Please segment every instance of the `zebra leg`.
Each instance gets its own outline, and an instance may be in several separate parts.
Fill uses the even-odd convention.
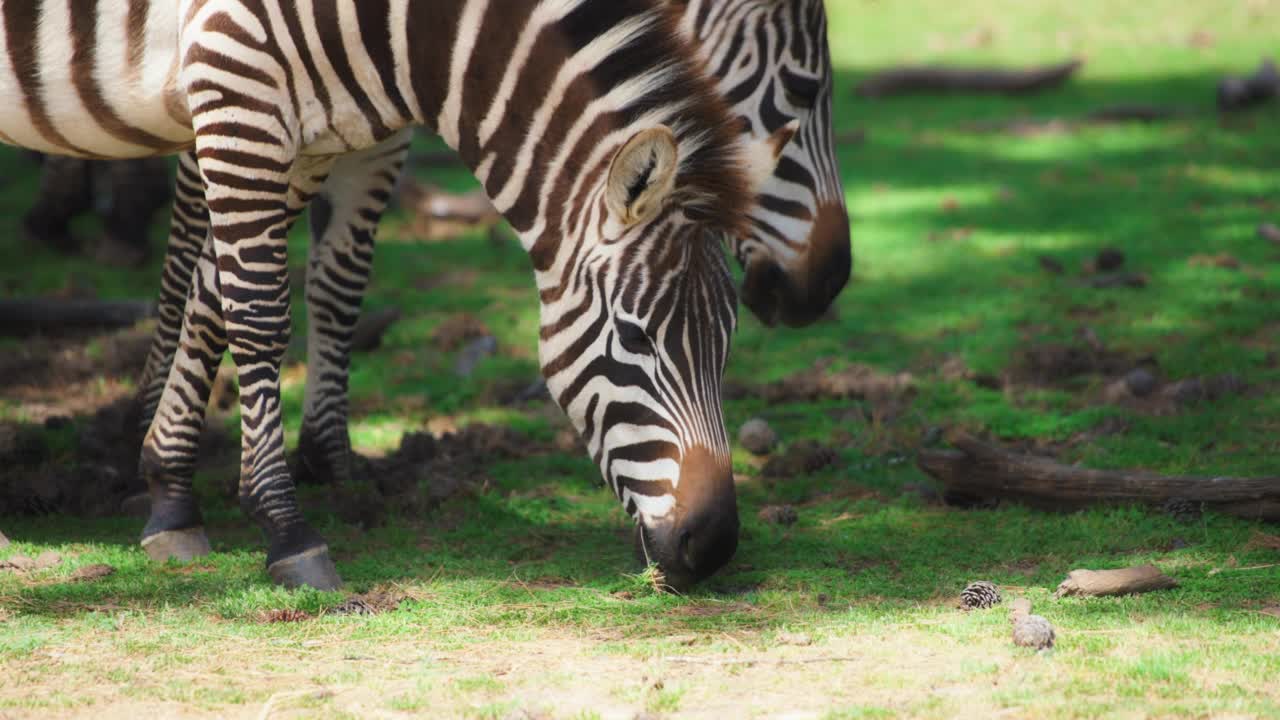
[[[213,380],[227,346],[212,239],[210,235],[196,265],[181,325],[178,347],[161,394],[153,422],[143,441],[139,470],[149,489],[151,503],[149,520],[144,529],[141,544],[151,559],[162,562],[170,558],[185,561],[208,553],[210,549],[192,487],[192,482],[206,407]]]
[[[352,339],[371,270],[376,229],[404,165],[413,132],[405,130],[371,149],[343,156],[335,165],[322,191],[310,204],[310,241],[306,293],[308,318],[307,367],[303,418],[295,467],[298,482],[343,484],[352,478],[352,454],[348,429],[348,373]]]
[[[323,183],[331,160],[294,161],[287,152],[243,166],[222,159],[222,147],[199,147],[202,172],[218,181],[205,183],[228,343],[237,370],[240,388],[242,451],[239,496],[241,507],[263,530],[268,541],[267,568],[274,581],[289,587],[307,585],[320,589],[338,588],[341,582],[323,539],[302,516],[286,461],[281,408],[280,369],[291,331],[286,234],[294,219]],[[227,153],[228,160],[236,160],[236,153]]]
[[[159,319],[138,387],[137,406],[139,435],[145,436],[152,423],[176,352],[183,323],[184,310],[196,263],[208,233],[208,210],[194,152],[185,152],[180,156],[177,168],[171,224],[163,267],[158,304]]]

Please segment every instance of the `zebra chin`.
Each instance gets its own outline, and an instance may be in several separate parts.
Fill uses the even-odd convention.
[[[805,246],[805,252],[791,268],[783,268],[771,259],[763,257],[755,258],[747,265],[741,293],[742,302],[766,325],[773,326],[780,323],[790,327],[803,327],[813,323],[826,313],[850,278],[852,263],[849,220],[845,207],[835,204],[820,205]]]
[[[659,517],[638,516],[635,532],[635,549],[638,558],[647,564],[655,564],[661,572],[660,584],[672,591],[680,592],[707,578],[726,565],[736,552],[739,533],[739,521],[734,480],[728,455],[720,457],[700,446],[695,446],[686,452],[680,463],[680,478],[674,493],[674,503],[670,511]]]

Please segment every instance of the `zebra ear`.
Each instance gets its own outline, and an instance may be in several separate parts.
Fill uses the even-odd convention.
[[[631,137],[613,158],[608,175],[605,194],[606,205],[612,215],[626,227],[648,220],[656,214],[673,190],[678,162],[678,150],[673,132],[666,126],[661,125],[642,131]]]
[[[784,148],[798,130],[799,121],[793,119],[764,139],[750,134],[743,135],[750,183],[753,191],[759,191],[767,180],[773,175]]]

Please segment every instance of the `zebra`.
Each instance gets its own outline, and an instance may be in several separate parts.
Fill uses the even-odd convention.
[[[833,127],[833,74],[827,32],[827,20],[823,0],[685,0],[681,28],[695,39],[701,54],[748,134],[772,134],[795,122],[795,137],[785,145],[774,172],[760,187],[751,215],[749,233],[726,239],[745,272],[741,295],[744,304],[766,325],[807,326],[824,314],[850,279],[852,260],[849,220],[835,150]]]
[[[324,540],[302,516],[285,459],[280,403],[280,366],[290,333],[286,232],[324,183],[338,155],[369,148],[415,125],[427,125],[455,148],[520,238],[533,266],[540,307],[539,361],[553,398],[569,417],[608,485],[637,524],[642,548],[677,589],[719,570],[736,552],[739,520],[719,389],[737,316],[735,288],[716,236],[742,234],[756,185],[777,161],[777,145],[746,145],[730,128],[730,112],[678,34],[675,15],[651,0],[216,0],[38,3],[1,0],[0,5],[0,141],[44,152],[98,158],[129,158],[193,150],[208,212],[206,237],[195,265],[176,354],[139,460],[153,500],[141,543],[152,558],[188,557],[209,550],[191,484],[194,456],[215,367],[228,349],[237,365],[242,416],[241,507],[267,535],[267,572],[282,585],[335,588],[342,584]]]
[[[790,324],[806,323],[824,311],[847,281],[851,262],[847,214],[832,141],[832,73],[827,38],[825,9],[821,0],[720,0],[715,5],[696,0],[690,3],[672,2],[683,34],[691,39],[724,94],[735,99],[732,109],[744,134],[753,137],[768,135],[782,148],[777,168],[760,187],[747,235],[724,238],[746,271],[743,299],[766,323],[779,318]],[[347,393],[351,338],[370,270],[376,228],[404,165],[410,137],[400,134],[370,149],[345,155],[335,164],[322,191],[312,199],[306,294],[309,323],[303,419],[294,469],[298,483],[340,484],[350,481],[351,449],[348,430]],[[150,426],[176,348],[190,275],[205,234],[203,199],[194,157],[182,155],[160,300],[160,321],[140,386],[141,434]]]

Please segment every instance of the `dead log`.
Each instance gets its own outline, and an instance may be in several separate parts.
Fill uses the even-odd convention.
[[[1177,581],[1161,572],[1157,567],[1148,564],[1143,566],[1111,570],[1099,570],[1078,569],[1070,572],[1065,580],[1061,582],[1055,593],[1055,597],[1080,596],[1084,597],[1128,595],[1174,588],[1178,586]]]
[[[154,316],[155,308],[154,302],[139,300],[112,301],[89,299],[28,298],[24,299],[0,299],[0,335],[20,335],[76,328],[111,328],[128,327],[141,320]]]
[[[402,207],[410,218],[411,233],[420,240],[433,240],[448,239],[470,231],[489,228],[497,224],[502,218],[482,189],[462,194],[449,193],[435,186],[420,184],[406,177],[400,189]]]
[[[1067,465],[1049,459],[1006,451],[962,433],[951,442],[957,450],[922,450],[916,462],[922,470],[945,485],[949,491],[958,495],[983,498],[1007,498],[1045,509],[1068,510],[1095,504],[1160,504],[1172,498],[1180,498],[1205,505],[1209,509],[1246,518],[1280,521],[1280,477],[1231,477],[1169,476],[1138,470],[1100,470]]]
[[[954,93],[961,92],[1015,95],[1029,94],[1059,86],[1072,76],[1083,63],[1079,59],[1052,65],[1027,69],[979,68],[964,68],[933,65],[921,66],[905,66],[881,71],[872,75],[857,86],[856,93],[867,98],[918,93]]]

